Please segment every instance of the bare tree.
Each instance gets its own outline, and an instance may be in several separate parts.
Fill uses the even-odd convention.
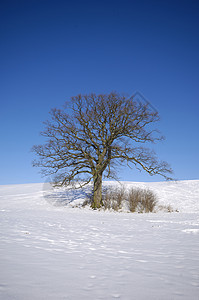
[[[87,95],[80,95],[71,98],[71,101],[66,104],[63,110],[55,109],[51,110],[51,120],[45,122],[46,128],[41,134],[48,139],[45,145],[33,146],[33,151],[39,156],[39,160],[33,161],[33,166],[40,166],[44,175],[55,175],[54,182],[55,186],[74,185],[80,187],[93,181],[93,195],[92,208],[99,208],[102,204],[102,179],[106,177],[109,178],[116,178],[116,173],[117,166],[126,164],[130,167],[136,167],[137,169],[144,170],[151,175],[160,174],[166,179],[171,179],[166,175],[173,172],[166,162],[159,162],[155,153],[142,145],[155,142],[162,139],[158,131],[152,128],[153,123],[159,120],[159,116],[157,112],[152,109],[149,103],[142,103],[138,101],[133,97],[129,98],[125,96],[112,92],[113,93],[98,95],[93,94]]]

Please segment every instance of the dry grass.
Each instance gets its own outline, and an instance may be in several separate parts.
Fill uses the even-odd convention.
[[[144,213],[154,212],[154,210],[157,204],[157,199],[155,194],[150,190],[143,189],[139,188],[131,188],[128,194],[128,198],[129,210],[132,212],[137,212],[141,213],[146,212]]]
[[[108,209],[112,209],[116,211],[117,211],[122,208],[122,203],[125,199],[126,195],[124,188],[110,187],[105,190],[104,190],[102,198],[103,204],[105,210]]]
[[[123,187],[108,186],[103,190],[102,197],[102,202],[103,204],[102,209],[107,210],[111,210],[118,211],[125,207],[129,211],[133,213],[135,212],[142,213],[146,213],[153,212],[163,209],[158,204],[157,198],[154,192],[148,189],[131,187],[133,188],[128,190]],[[91,193],[87,198],[82,205],[84,207],[88,205],[91,205],[92,201],[93,194]],[[164,211],[172,212],[172,209],[169,205]]]

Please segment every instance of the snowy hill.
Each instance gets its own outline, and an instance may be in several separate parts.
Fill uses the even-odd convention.
[[[76,204],[83,201],[89,187],[81,191],[51,190],[48,184],[31,184],[0,186],[0,295],[0,299],[34,300],[51,299],[93,299],[121,299],[125,300],[138,299],[164,300],[173,299],[199,299],[199,180],[192,181],[145,183],[122,182],[126,187],[135,186],[150,188],[156,193],[160,204],[170,205],[180,213],[137,214],[96,211],[87,209],[71,208]],[[114,184],[105,181],[104,185]]]

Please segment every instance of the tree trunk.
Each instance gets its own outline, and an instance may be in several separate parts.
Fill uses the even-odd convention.
[[[92,205],[91,205],[93,209],[97,209],[101,207],[102,205],[102,174],[97,174],[94,178],[94,183],[93,200]]]

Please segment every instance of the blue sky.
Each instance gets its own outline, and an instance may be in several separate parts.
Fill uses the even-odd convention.
[[[48,111],[54,107],[61,107],[67,99],[80,93],[108,93],[114,90],[132,95],[136,91],[140,91],[153,105],[160,112],[161,120],[158,127],[166,137],[165,141],[155,146],[159,158],[168,161],[174,170],[174,177],[180,180],[191,179],[199,179],[199,25],[199,1],[129,1],[125,0],[87,1],[34,0],[24,1],[2,0],[0,6],[0,80],[1,84],[0,93],[1,108],[0,113],[0,135],[1,139],[0,156],[0,184],[13,184],[45,181],[39,174],[39,169],[32,167],[31,162],[34,155],[29,151],[33,145],[43,143],[43,138],[38,134],[43,128],[42,122],[48,119]],[[161,181],[161,177],[151,177],[145,173],[126,169],[119,170],[120,180],[139,181]]]

